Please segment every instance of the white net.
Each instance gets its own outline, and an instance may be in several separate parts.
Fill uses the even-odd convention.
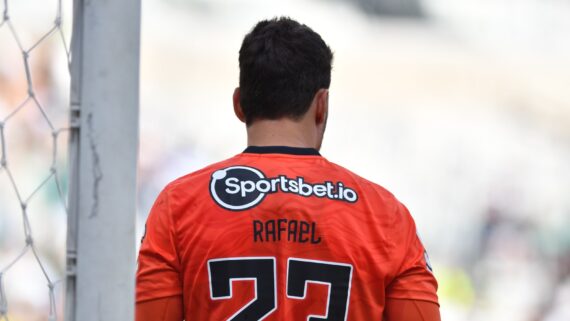
[[[64,259],[66,199],[65,184],[66,139],[68,128],[69,59],[70,55],[62,22],[63,12],[62,1],[0,0],[0,119],[0,320],[45,320],[56,321],[61,313],[59,294],[63,279]]]

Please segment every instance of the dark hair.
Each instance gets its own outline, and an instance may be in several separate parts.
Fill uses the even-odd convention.
[[[260,21],[245,37],[239,52],[240,82],[240,102],[248,125],[258,119],[277,119],[285,117],[293,119],[298,119],[306,113],[317,91],[322,88],[329,88],[331,79],[331,72],[333,55],[331,50],[318,34],[305,25],[286,17]]]

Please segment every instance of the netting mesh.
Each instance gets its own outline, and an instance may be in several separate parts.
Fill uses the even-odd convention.
[[[68,130],[67,116],[58,118],[52,115],[52,105],[59,105],[53,108],[53,113],[63,115],[63,110],[67,108],[67,103],[51,97],[49,87],[55,81],[45,80],[46,68],[54,68],[44,61],[34,64],[32,59],[42,46],[54,47],[54,40],[62,49],[67,67],[65,74],[69,75],[69,63],[70,55],[62,22],[62,0],[51,1],[55,9],[55,17],[44,8],[48,8],[46,1],[35,1],[33,5],[37,15],[51,14],[54,21],[46,29],[33,32],[22,32],[21,26],[33,22],[28,20],[35,16],[27,17],[28,21],[18,20],[12,17],[13,7],[19,6],[26,1],[19,0],[15,1],[0,0],[1,11],[0,26],[0,64],[7,66],[23,64],[23,75],[15,76],[9,72],[0,72],[0,176],[4,176],[8,179],[2,181],[0,202],[4,199],[11,197],[16,199],[19,206],[19,213],[14,213],[10,207],[0,203],[0,214],[4,216],[19,215],[23,228],[23,238],[18,251],[0,251],[0,320],[8,320],[11,316],[11,299],[5,282],[10,278],[10,274],[24,257],[31,255],[32,260],[41,273],[46,285],[48,321],[57,321],[56,288],[61,282],[62,277],[57,278],[51,273],[39,248],[31,222],[31,217],[45,215],[45,213],[32,213],[29,205],[43,194],[49,193],[53,189],[62,211],[67,212],[64,179],[65,172],[60,164],[65,157],[64,152],[65,148],[58,148],[64,135]],[[30,147],[41,146],[47,151],[41,161],[34,155],[26,155]],[[32,170],[22,169],[23,164],[49,163],[49,166],[40,166],[42,170]],[[9,218],[3,217],[0,223],[0,233],[14,229],[7,222]],[[23,97],[15,98],[19,94],[17,85],[10,85],[23,77]],[[54,50],[44,50],[39,56],[40,60]],[[18,173],[28,173],[21,184]],[[23,118],[24,122],[33,118],[32,124],[20,125]],[[33,39],[28,42],[22,37],[22,33]],[[25,10],[30,8],[30,1],[26,2]],[[22,132],[31,129],[33,134]],[[35,160],[31,161],[25,160],[27,156]],[[37,138],[39,143],[30,142]],[[20,103],[13,104],[18,98]],[[36,86],[36,80],[42,84]],[[5,195],[10,190],[12,195]],[[14,131],[8,131],[12,126]],[[38,173],[33,175],[28,172]],[[42,228],[46,226],[34,226]]]

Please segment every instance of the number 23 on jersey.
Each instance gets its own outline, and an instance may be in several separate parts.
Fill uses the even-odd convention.
[[[232,298],[232,284],[236,281],[254,281],[255,298],[241,308],[234,314],[228,317],[228,321],[243,321],[262,320],[278,309],[276,279],[276,257],[234,257],[214,259],[207,261],[211,300],[224,300]],[[289,299],[305,300],[308,283],[324,284],[328,286],[327,306],[325,315],[308,315],[306,321],[343,321],[347,319],[349,305],[352,274],[352,265],[348,264],[296,258],[288,258],[287,263],[286,294]]]

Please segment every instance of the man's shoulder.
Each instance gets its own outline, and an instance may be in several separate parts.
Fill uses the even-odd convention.
[[[322,169],[322,173],[326,179],[331,179],[330,175],[335,176],[347,186],[353,186],[357,189],[359,194],[366,195],[369,199],[379,201],[385,205],[391,204],[391,207],[399,202],[395,196],[388,190],[379,184],[367,179],[344,167],[325,158],[322,158],[326,164]],[[219,169],[241,164],[243,154],[239,154],[218,162],[213,163],[205,167],[178,178],[169,183],[164,189],[170,192],[178,191],[187,194],[193,190],[197,190],[196,187],[201,186],[208,185],[212,178],[213,173]],[[312,171],[319,170],[313,167]]]

